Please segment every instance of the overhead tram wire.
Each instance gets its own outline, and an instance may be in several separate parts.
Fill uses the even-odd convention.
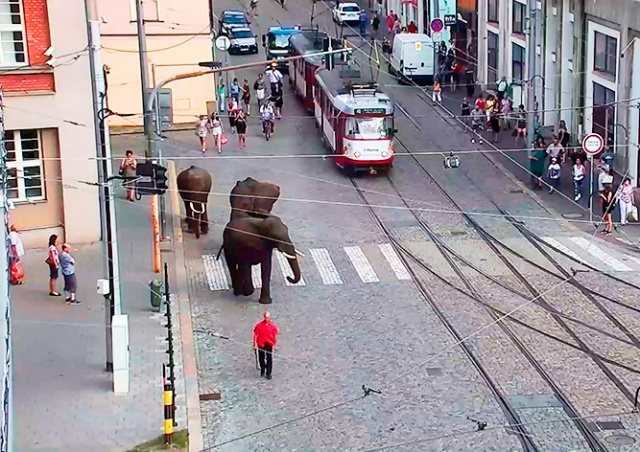
[[[147,53],[161,52],[173,49],[181,46],[199,37],[205,37],[205,31],[210,30],[210,24],[207,24],[203,29],[198,32],[193,34],[188,38],[176,44],[159,49],[147,50]],[[101,48],[109,52],[132,53],[139,53],[139,50],[119,49],[112,48],[102,45]],[[209,33],[206,33],[206,37],[210,35]]]

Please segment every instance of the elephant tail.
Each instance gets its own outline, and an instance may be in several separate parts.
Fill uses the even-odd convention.
[[[216,260],[220,260],[219,259],[224,247],[224,245],[222,245],[219,250],[216,257]]]
[[[194,202],[190,202],[190,207],[193,213],[196,214],[203,215],[205,212],[206,206],[205,208],[205,203],[200,203],[201,205],[201,210],[196,209],[195,203]]]

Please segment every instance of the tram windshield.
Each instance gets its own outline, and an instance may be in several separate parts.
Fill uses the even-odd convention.
[[[289,35],[269,33],[268,35],[269,43],[269,48],[273,50],[285,50],[289,48]]]
[[[390,131],[393,127],[393,121],[392,117],[348,117],[345,122],[345,134],[346,138],[365,139],[385,139],[390,137]]]

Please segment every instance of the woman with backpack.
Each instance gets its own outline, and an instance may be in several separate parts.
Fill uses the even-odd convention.
[[[612,189],[611,184],[606,184],[604,190],[600,195],[600,200],[602,207],[603,217],[603,221],[605,224],[605,228],[601,233],[605,235],[611,235],[613,231],[612,212],[615,207],[615,195]]]

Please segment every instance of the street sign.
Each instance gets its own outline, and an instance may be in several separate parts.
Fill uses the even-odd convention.
[[[441,33],[439,32],[433,32],[431,37],[433,42],[437,42],[441,41]]]
[[[430,26],[432,31],[436,33],[437,33],[441,32],[444,28],[444,24],[442,20],[438,18],[434,18],[431,22]]]
[[[604,147],[604,140],[599,134],[595,133],[591,133],[584,137],[582,144],[582,148],[587,154],[592,155],[598,154]]]
[[[226,51],[229,49],[231,44],[230,39],[226,36],[218,36],[220,37],[216,38],[215,44],[217,49],[221,51]]]
[[[457,19],[456,15],[450,14],[446,14],[448,15],[444,15],[444,25],[447,26],[453,26],[457,25]]]

